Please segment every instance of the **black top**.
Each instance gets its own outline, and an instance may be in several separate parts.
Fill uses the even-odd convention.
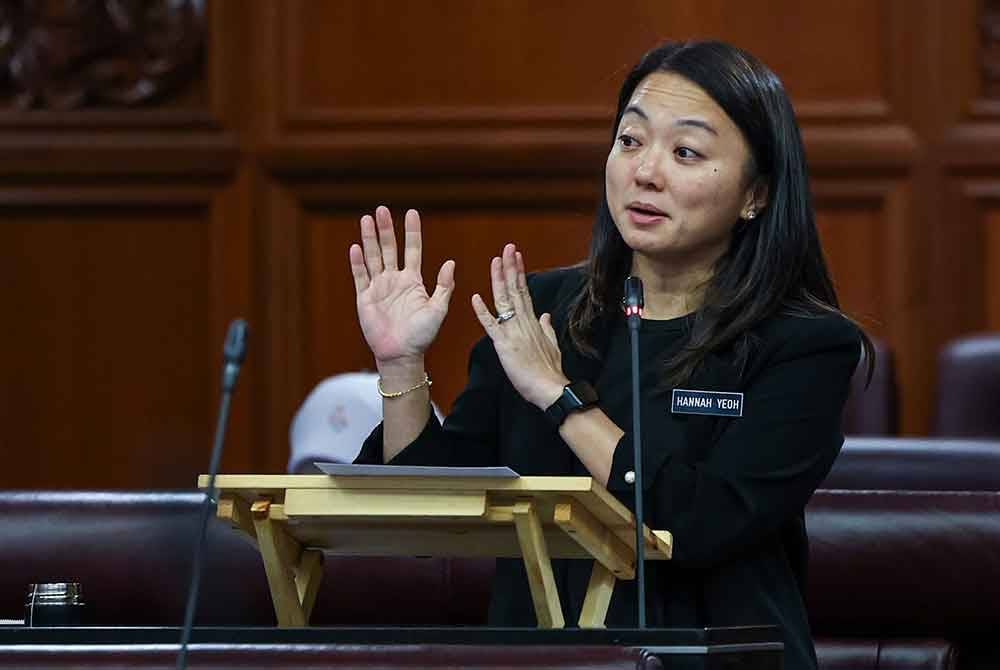
[[[778,625],[784,630],[787,669],[817,667],[801,590],[808,556],[803,506],[829,470],[843,443],[840,421],[849,381],[861,353],[857,327],[836,314],[817,316],[775,315],[754,329],[752,356],[737,370],[731,350],[713,353],[685,388],[744,393],[743,416],[736,418],[671,413],[670,390],[659,383],[660,362],[683,343],[691,318],[643,322],[640,344],[645,507],[648,526],[670,531],[674,536],[673,560],[647,563],[647,625],[659,627]],[[506,378],[489,338],[475,344],[469,362],[469,380],[442,427],[432,413],[425,430],[391,462],[395,464],[508,466],[523,475],[588,474],[541,410],[523,400]],[[598,391],[600,406],[625,433],[614,454],[607,490],[632,509],[632,489],[623,476],[633,468],[629,348],[624,317],[617,314],[596,325],[591,342],[604,356],[599,361],[577,352],[563,334],[568,304],[582,284],[582,271],[573,267],[532,276],[528,281],[537,313],[551,312],[562,352],[564,374],[572,380],[589,380]],[[536,621],[522,560],[499,559],[489,614],[491,626],[534,626]],[[591,568],[588,561],[553,561],[560,598],[568,625],[578,619]],[[606,618],[608,626],[636,626],[634,581],[619,581]],[[381,463],[382,433],[379,425],[366,442],[356,462]]]

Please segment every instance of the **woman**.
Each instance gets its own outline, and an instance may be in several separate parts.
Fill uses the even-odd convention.
[[[843,442],[839,424],[848,384],[867,338],[839,310],[817,237],[802,144],[792,108],[778,78],[751,55],[719,42],[668,43],[648,53],[626,78],[621,90],[605,175],[605,193],[595,221],[589,258],[580,266],[526,277],[523,254],[509,243],[490,264],[494,314],[477,294],[472,308],[487,334],[472,350],[468,383],[442,427],[431,415],[423,355],[441,326],[454,285],[454,261],[444,263],[430,297],[420,281],[420,219],[412,209],[405,217],[405,267],[400,271],[389,212],[383,207],[361,220],[362,242],[349,250],[361,326],[378,363],[385,421],[367,440],[358,461],[407,464],[508,465],[523,475],[589,474],[629,505],[632,495],[626,475],[632,468],[627,327],[620,307],[624,278],[633,273],[645,283],[641,348],[645,504],[650,525],[674,533],[674,560],[647,565],[648,621],[655,626],[780,625],[785,633],[787,668],[814,668],[816,661],[801,593],[807,557],[803,507],[830,468]],[[496,625],[535,625],[530,594],[521,561],[499,561],[489,620]],[[740,394],[740,416],[699,415],[671,400],[673,388]],[[564,560],[554,567],[567,622],[577,620],[591,566]],[[609,627],[635,625],[635,584],[624,581],[617,586],[607,618]],[[572,383],[577,401],[568,400],[563,389]]]

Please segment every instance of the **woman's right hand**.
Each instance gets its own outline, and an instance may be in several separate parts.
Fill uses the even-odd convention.
[[[447,260],[439,270],[436,287],[432,295],[428,296],[421,273],[422,244],[419,213],[415,210],[408,210],[405,217],[404,267],[399,270],[397,262],[397,247],[389,208],[381,206],[376,209],[375,219],[368,215],[361,218],[361,245],[353,244],[348,252],[356,290],[358,317],[363,333],[379,367],[410,363],[421,358],[436,336],[447,313],[449,301],[454,289],[454,260]]]

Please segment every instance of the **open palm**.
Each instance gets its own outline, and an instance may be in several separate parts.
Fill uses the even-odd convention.
[[[349,256],[356,289],[359,322],[367,342],[378,362],[386,362],[421,356],[434,340],[447,313],[449,301],[454,288],[454,261],[449,260],[441,266],[433,294],[428,295],[421,274],[422,245],[419,213],[410,209],[405,216],[404,268],[398,269],[396,242],[389,210],[379,206],[374,220],[369,215],[361,219],[362,245],[352,245]]]

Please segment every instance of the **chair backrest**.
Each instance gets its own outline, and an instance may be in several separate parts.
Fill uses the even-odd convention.
[[[1000,553],[1000,440],[961,440],[926,438],[848,437],[833,468],[805,509],[811,553],[805,593],[822,670],[898,668],[956,668],[956,657],[973,660],[965,668],[1000,667],[1000,651],[995,642],[995,631],[1000,629],[1000,561],[994,560]]]
[[[895,435],[897,431],[897,388],[893,354],[885,341],[877,338],[871,338],[875,354],[875,363],[870,385],[866,389],[867,375],[867,365],[864,356],[859,362],[851,382],[850,392],[845,406],[843,420],[843,432],[848,435]]]
[[[202,497],[195,493],[83,491],[4,491],[0,493],[0,536],[4,550],[0,558],[0,618],[21,618],[29,583],[52,581],[79,581],[90,610],[89,623],[96,625],[179,626],[183,621]],[[330,557],[325,561],[323,578],[311,622],[317,625],[485,625],[494,561],[475,559]],[[203,626],[274,626],[275,617],[261,556],[250,540],[213,517],[207,531],[205,560],[196,624]]]
[[[810,553],[806,599],[815,634],[823,636],[891,637],[898,636],[919,637],[930,636],[957,640],[987,636],[993,640],[1000,625],[1000,560],[1000,492],[857,490],[818,490],[806,508]]]
[[[4,548],[0,563],[0,618],[20,618],[28,585],[35,582],[78,581],[82,585],[84,601],[90,609],[89,623],[96,625],[179,626],[183,621],[202,497],[196,493],[158,492],[62,491],[0,491],[0,534]],[[201,625],[274,625],[274,616],[260,552],[222,522],[213,518],[207,531],[205,560],[196,624]]]
[[[821,485],[821,489],[930,491],[1000,491],[1000,440],[964,440],[929,438],[865,437],[849,436],[831,470]]]
[[[981,437],[1000,438],[1000,332],[965,337],[951,341],[939,352],[936,394],[936,407],[933,434],[945,437]]]

